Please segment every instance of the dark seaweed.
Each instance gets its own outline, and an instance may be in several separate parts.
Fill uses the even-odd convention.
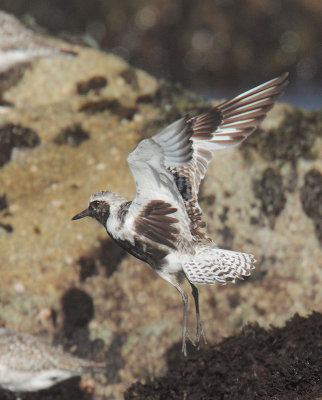
[[[188,399],[193,400],[261,400],[265,399],[284,400],[296,399],[300,400],[317,398],[322,395],[321,373],[322,369],[322,314],[314,311],[309,317],[303,318],[296,314],[283,328],[273,327],[267,331],[256,324],[246,325],[240,334],[226,338],[222,342],[187,359],[179,361],[178,353],[175,362],[165,376],[149,380],[145,384],[137,382],[128,389],[125,394],[125,400],[159,400],[163,399],[176,400]]]

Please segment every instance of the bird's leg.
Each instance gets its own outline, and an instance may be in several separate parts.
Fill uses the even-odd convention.
[[[182,351],[185,357],[186,355],[187,357],[186,342],[188,338],[195,347],[195,344],[192,338],[191,338],[187,329],[187,315],[188,301],[188,297],[187,295],[177,283],[175,286],[176,288],[180,293],[182,297],[183,303],[183,319],[182,338]]]
[[[195,286],[189,281],[190,284],[192,289],[192,294],[194,298],[196,311],[196,318],[197,322],[196,333],[196,345],[199,351],[200,343],[200,337],[202,336],[203,339],[205,344],[207,344],[207,340],[203,329],[202,324],[200,317],[199,304],[199,296],[197,287]]]

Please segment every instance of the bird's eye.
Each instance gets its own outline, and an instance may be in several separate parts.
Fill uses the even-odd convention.
[[[94,201],[90,203],[90,208],[94,209],[98,207],[99,203],[99,201]]]

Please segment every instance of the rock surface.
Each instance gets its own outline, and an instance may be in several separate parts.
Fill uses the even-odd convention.
[[[16,106],[0,116],[0,136],[4,127],[13,126],[33,132],[38,139],[36,147],[14,146],[0,169],[0,322],[9,328],[42,335],[81,356],[107,358],[108,367],[105,375],[97,375],[93,398],[121,399],[126,388],[133,382],[164,373],[167,367],[167,354],[170,348],[181,340],[182,305],[180,297],[174,288],[158,277],[149,267],[121,250],[108,238],[104,229],[93,220],[71,221],[71,217],[86,207],[89,196],[95,191],[107,188],[131,199],[135,189],[125,158],[142,137],[149,136],[181,115],[198,113],[210,106],[194,95],[177,86],[159,82],[142,71],[135,70],[118,58],[92,49],[77,48],[80,56],[73,58],[53,58],[34,62],[14,85],[3,93],[3,99]],[[253,253],[259,262],[253,276],[235,285],[200,287],[201,311],[209,343],[214,344],[223,337],[237,332],[244,324],[255,321],[265,328],[272,324],[280,326],[295,313],[305,315],[314,310],[321,310],[321,179],[322,165],[321,112],[309,113],[281,103],[272,110],[259,131],[238,148],[217,153],[202,186],[200,198],[209,225],[208,232],[220,246]],[[188,325],[194,326],[194,314],[191,306]],[[54,316],[54,330],[48,316]]]
[[[322,351],[321,346],[315,346],[320,340],[322,332],[322,313],[314,313],[307,318],[300,317],[296,315],[282,328],[271,327],[267,332],[256,323],[245,326],[239,334],[225,339],[216,346],[212,346],[206,351],[202,352],[176,367],[169,365],[169,371],[165,376],[148,382],[144,385],[137,383],[131,386],[126,393],[125,400],[151,399],[156,400],[166,399],[173,400],[185,398],[195,400],[211,399],[248,400],[276,399],[280,400],[299,399],[297,400],[316,399],[322,394],[321,374],[322,362]],[[173,349],[170,355],[175,359],[174,352],[178,349]]]

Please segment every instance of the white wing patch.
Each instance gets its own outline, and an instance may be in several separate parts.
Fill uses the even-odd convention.
[[[152,139],[146,139],[141,141],[134,151],[128,155],[127,160],[129,166],[135,181],[136,187],[136,195],[131,204],[129,211],[129,215],[136,216],[141,213],[146,206],[157,199],[158,201],[166,203],[169,208],[173,207],[175,211],[171,214],[171,218],[176,218],[180,223],[179,227],[181,234],[185,234],[188,239],[191,235],[189,227],[189,219],[186,212],[183,200],[175,183],[173,174],[169,170],[164,167],[164,155],[161,146]]]
[[[214,284],[217,282],[224,284],[228,282],[235,282],[236,279],[242,279],[242,276],[249,276],[251,270],[255,268],[254,264],[256,261],[253,255],[245,253],[219,249],[208,246],[199,246],[196,248],[197,252],[190,262],[184,264],[183,268],[188,280],[194,284]]]
[[[174,184],[174,179],[170,171],[165,168],[163,164],[163,154],[162,149],[159,144],[155,143],[152,139],[143,139],[138,145],[127,157],[127,162],[134,178],[136,186],[136,196],[135,201],[144,204],[150,200],[155,200],[156,197],[161,200],[170,201],[174,199],[178,202],[179,194]]]

